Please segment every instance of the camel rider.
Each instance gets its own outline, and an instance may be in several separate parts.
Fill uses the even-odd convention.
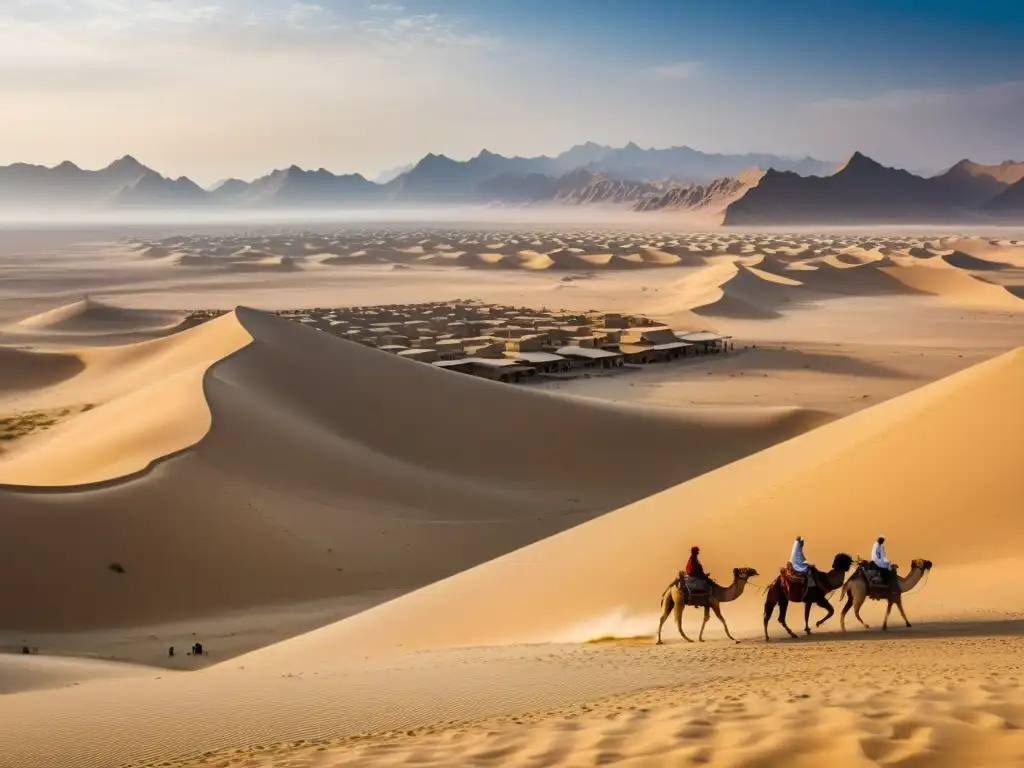
[[[891,584],[891,578],[893,574],[893,568],[892,564],[886,555],[884,544],[885,540],[885,536],[879,536],[873,546],[871,554],[871,563],[878,569],[884,584]]]
[[[797,536],[793,546],[790,558],[790,563],[793,571],[798,574],[806,578],[806,586],[809,590],[814,584],[814,566],[807,562],[803,552],[804,540],[802,536]]]
[[[708,587],[709,578],[700,562],[699,558],[700,548],[697,546],[692,546],[690,552],[690,556],[685,567],[685,575],[688,583],[686,587],[692,591],[705,591]]]

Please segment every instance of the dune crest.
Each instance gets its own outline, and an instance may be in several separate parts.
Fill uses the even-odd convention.
[[[30,486],[76,486],[107,481],[142,471],[161,458],[194,445],[208,432],[212,417],[204,395],[203,380],[209,367],[252,341],[231,314],[170,337],[118,347],[83,350],[68,358],[78,363],[79,371],[66,387],[52,389],[38,397],[22,397],[21,407],[88,404],[91,408],[42,433],[22,438],[7,449],[0,461],[0,484]],[[43,352],[13,360],[16,378],[25,380],[44,358]]]
[[[87,298],[80,301],[53,309],[22,320],[7,330],[17,332],[95,334],[165,330],[176,327],[185,317],[182,313],[167,311],[127,309],[105,304]]]

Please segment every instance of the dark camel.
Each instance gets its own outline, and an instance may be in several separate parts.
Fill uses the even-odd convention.
[[[805,625],[805,634],[811,634],[809,619],[811,605],[818,605],[826,610],[826,615],[815,624],[816,629],[824,624],[836,612],[828,601],[827,595],[842,586],[846,575],[854,560],[847,554],[841,553],[834,558],[832,568],[827,574],[815,569],[815,586],[805,590],[803,597]],[[780,575],[767,590],[764,612],[764,630],[766,642],[771,640],[768,633],[768,624],[777,604],[779,608],[778,621],[792,638],[798,637],[786,624],[786,618],[789,600],[784,583],[784,576]]]

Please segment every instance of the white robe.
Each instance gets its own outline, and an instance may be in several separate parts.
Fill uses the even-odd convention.
[[[810,565],[804,556],[802,542],[796,541],[793,546],[790,559],[793,570],[799,573],[805,573],[809,569]]]
[[[871,560],[879,569],[888,570],[891,568],[891,562],[887,559],[885,551],[884,544],[876,542],[872,549]]]

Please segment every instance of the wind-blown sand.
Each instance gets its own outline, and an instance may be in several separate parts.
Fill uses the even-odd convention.
[[[994,238],[544,233],[361,238],[361,250],[273,238],[242,255],[235,246],[202,244],[203,259],[295,264],[288,271],[186,267],[180,243],[151,244],[149,253],[119,251],[80,274],[69,260],[46,294],[31,271],[1,263],[17,312],[5,306],[0,350],[0,416],[38,412],[58,423],[2,445],[0,485],[0,580],[12,585],[0,611],[0,647],[40,646],[42,654],[0,658],[0,766],[538,764],[713,765],[1017,765],[1023,758],[1019,455],[1024,447],[1024,349],[1020,293],[1019,244]],[[493,384],[390,356],[245,308],[181,332],[181,308],[254,303],[265,307],[446,299],[457,294],[510,303],[645,312],[687,329],[711,327],[737,337],[735,355],[533,388]],[[762,644],[759,590],[783,564],[797,532],[819,566],[839,551],[863,555],[880,532],[904,572],[916,556],[934,560],[932,575],[904,599],[915,628],[838,634],[838,617],[813,638]],[[714,617],[701,647],[683,643],[666,626],[666,647],[651,646],[660,595],[696,542],[712,575],[726,582],[737,565],[760,571],[743,597],[722,609],[741,645],[726,644]],[[44,655],[56,651],[131,659],[166,668]],[[108,280],[85,305],[75,280]],[[875,627],[884,607],[869,602],[863,616]],[[536,268],[493,268],[507,258],[528,261]],[[183,656],[198,638],[211,656]],[[688,610],[683,619],[694,636],[700,617]],[[539,267],[563,258],[572,271]],[[361,261],[341,269],[323,258]]]

